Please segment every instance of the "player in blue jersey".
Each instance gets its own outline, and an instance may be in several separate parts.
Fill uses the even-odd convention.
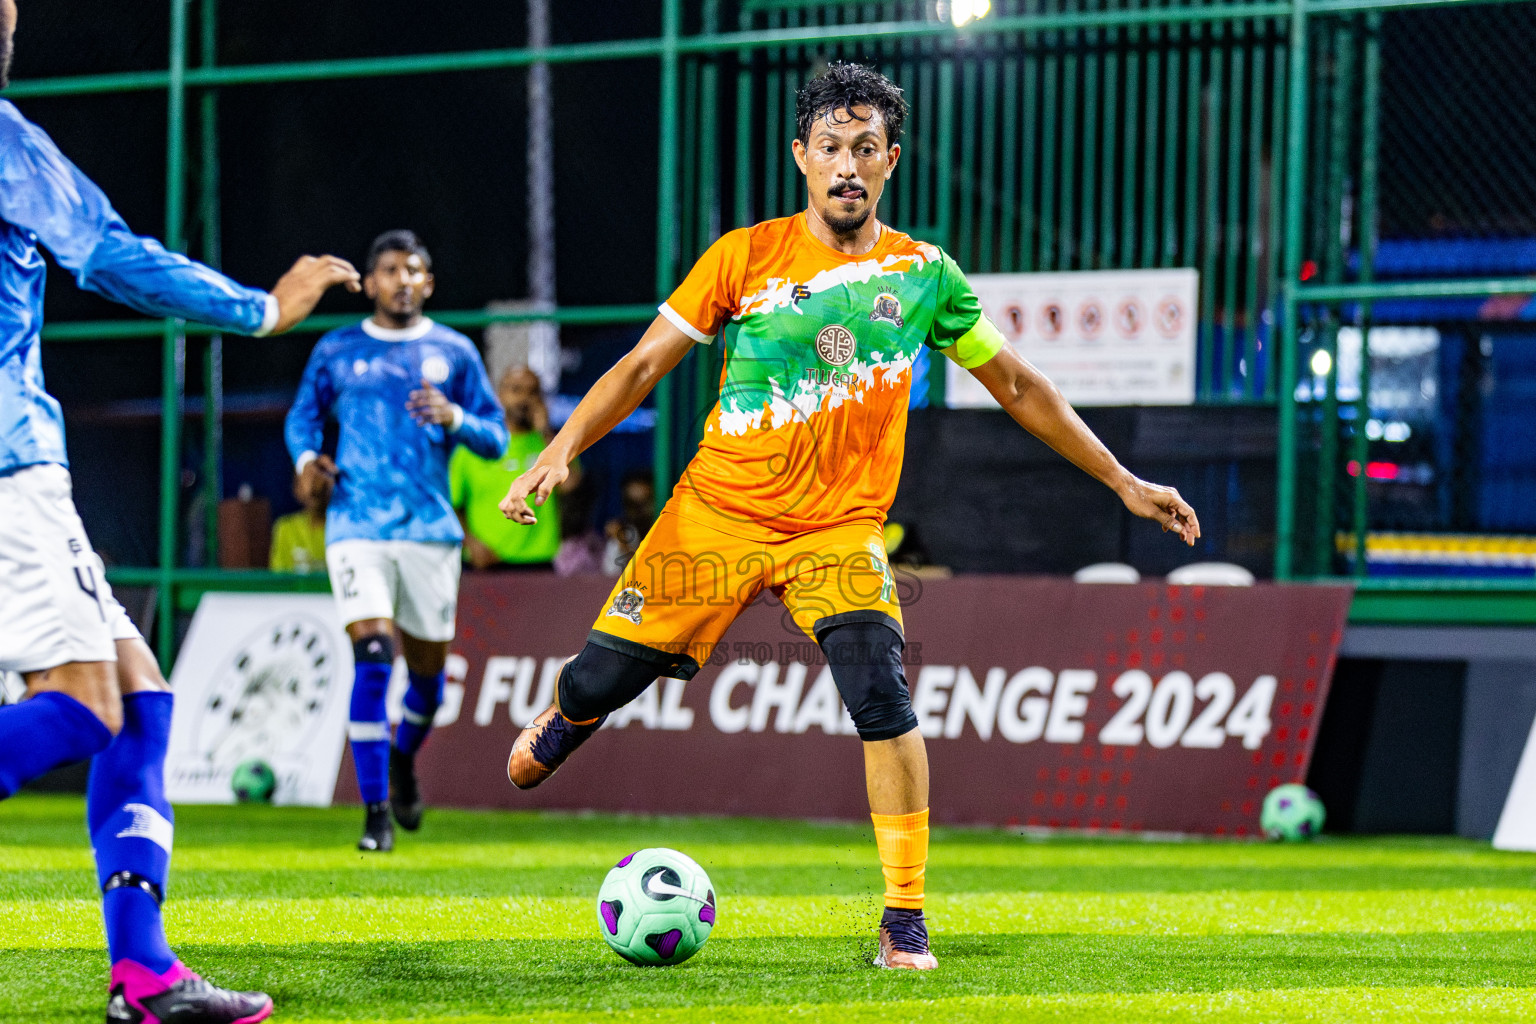
[[[359,850],[388,851],[394,846],[391,816],[407,831],[419,828],[423,807],[413,762],[443,698],[445,660],[454,632],[463,532],[449,498],[447,462],[456,443],[488,459],[501,455],[509,441],[504,418],[479,355],[470,339],[423,316],[422,309],[434,286],[429,253],[412,231],[389,231],[373,241],[362,285],[376,307],[371,318],[325,335],[312,352],[286,423],[286,440],[304,489],[334,484],[326,521],[327,562],[335,598],[354,647],[355,673],[350,706],[349,737],[366,819]],[[402,718],[392,746],[385,704],[397,626],[408,675]],[[321,453],[324,424],[332,416],[340,426],[335,459]]]
[[[142,638],[115,599],[73,505],[60,404],[44,390],[40,353],[45,267],[38,245],[45,246],[80,285],[150,315],[170,315],[213,325],[226,332],[259,335],[283,332],[305,318],[326,289],[341,282],[357,289],[358,273],[341,259],[304,257],[269,292],[251,289],[131,232],[101,191],[65,158],[46,134],[5,101],[0,101],[0,669],[21,673],[29,689],[26,700],[0,709],[0,800],[54,767],[94,757],[87,790],[87,820],[101,888],[111,975],[107,1020],[134,1024],[250,1024],[268,1017],[273,1006],[266,994],[227,991],[212,985],[188,969],[167,945],[160,913],[173,839],[172,810],[164,795],[163,771],[173,698]],[[0,88],[5,84],[16,18],[15,0],[0,0]]]

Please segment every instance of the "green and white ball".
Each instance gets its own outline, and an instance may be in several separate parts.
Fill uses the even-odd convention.
[[[231,776],[231,788],[237,800],[242,803],[267,803],[271,801],[277,782],[274,770],[268,763],[260,759],[250,759],[239,764],[234,770]]]
[[[644,966],[676,965],[690,958],[704,945],[716,921],[716,897],[707,874],[694,860],[675,850],[650,847],[624,857],[607,875],[600,889],[597,906],[598,923],[604,939],[615,952],[633,964]]]
[[[1275,787],[1265,798],[1261,814],[1261,825],[1266,835],[1273,839],[1300,841],[1311,839],[1321,832],[1325,818],[1325,809],[1317,795],[1304,785],[1293,783]]]

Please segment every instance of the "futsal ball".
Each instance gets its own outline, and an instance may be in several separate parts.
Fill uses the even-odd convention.
[[[1261,825],[1266,835],[1273,839],[1296,841],[1311,839],[1321,831],[1325,817],[1325,809],[1319,797],[1304,785],[1294,783],[1279,786],[1270,791],[1264,801],[1261,816]]]
[[[270,765],[262,759],[250,759],[239,764],[234,770],[231,776],[231,788],[237,800],[242,803],[270,803],[276,784],[276,776]]]
[[[693,956],[706,942],[716,919],[716,897],[707,874],[694,860],[677,851],[664,848],[649,848],[627,855],[607,875],[598,894],[597,915],[602,936],[616,953],[636,966],[659,966],[679,964]]]

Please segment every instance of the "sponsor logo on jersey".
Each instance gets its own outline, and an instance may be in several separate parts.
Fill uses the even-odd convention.
[[[369,361],[359,358],[354,361],[352,369],[355,375],[360,376],[365,374],[369,368]]]
[[[809,299],[812,293],[808,286],[801,284],[797,284],[792,287],[791,294],[792,302],[797,303]]]
[[[450,374],[450,367],[448,362],[442,355],[432,354],[423,359],[421,372],[424,379],[435,385],[439,385],[447,381]]]
[[[642,621],[642,611],[645,599],[643,594],[638,588],[630,587],[621,590],[615,597],[605,616],[614,616],[627,618],[638,626]]]
[[[853,334],[845,327],[839,324],[830,324],[823,327],[818,333],[815,340],[816,351],[822,360],[834,366],[844,366],[851,362],[855,354],[857,346]]]
[[[899,328],[904,326],[904,321],[901,314],[901,304],[897,297],[889,293],[881,293],[875,298],[872,310],[868,318],[871,322],[880,321],[888,322]]]

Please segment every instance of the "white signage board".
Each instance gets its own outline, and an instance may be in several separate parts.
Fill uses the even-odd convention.
[[[1534,721],[1504,805],[1492,842],[1494,848],[1502,850],[1536,851],[1536,723]]]
[[[353,670],[352,651],[331,597],[325,594],[207,594],[202,597],[170,679],[176,698],[165,774],[168,798],[174,803],[231,803],[234,799],[230,783],[233,769],[253,757],[266,761],[277,775],[274,803],[327,806],[331,803],[346,735]]]
[[[987,314],[1018,352],[1050,378],[1074,406],[1192,404],[1195,396],[1198,271],[1188,268],[1173,269],[969,275],[969,281]],[[969,372],[946,360],[946,404],[951,408],[997,407],[990,394]]]

